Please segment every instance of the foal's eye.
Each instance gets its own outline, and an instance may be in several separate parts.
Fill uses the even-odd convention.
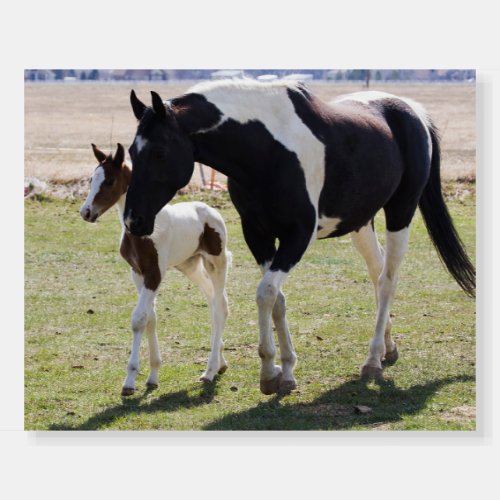
[[[109,187],[113,185],[114,181],[114,179],[105,179],[103,182],[104,186],[105,186]]]

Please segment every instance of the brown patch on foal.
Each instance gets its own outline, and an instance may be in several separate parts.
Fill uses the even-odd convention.
[[[155,291],[161,281],[161,275],[158,263],[158,254],[152,239],[135,236],[125,232],[120,247],[120,254],[128,263],[136,273],[143,276],[145,288]]]
[[[222,250],[222,243],[220,235],[211,227],[206,223],[205,223],[203,232],[200,236],[199,243],[199,249],[207,252],[208,254],[216,256],[221,254]]]

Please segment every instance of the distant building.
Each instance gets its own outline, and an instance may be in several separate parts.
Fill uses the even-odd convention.
[[[257,75],[257,80],[262,81],[272,81],[278,79],[278,76],[274,74],[266,74],[258,76]]]
[[[313,80],[313,74],[309,73],[294,73],[284,76],[285,81],[286,80],[296,80],[300,82],[304,82],[308,81]]]
[[[244,72],[245,71],[239,70],[219,70],[211,73],[211,78],[215,80],[224,79],[238,79],[243,78],[245,77]]]

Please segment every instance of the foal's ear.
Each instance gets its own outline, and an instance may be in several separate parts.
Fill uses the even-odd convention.
[[[166,118],[166,109],[164,104],[161,98],[157,92],[151,91],[152,99],[152,106],[154,111],[158,116],[162,118]]]
[[[97,148],[95,144],[92,143],[91,145],[93,149],[94,154],[99,163],[103,163],[106,159],[107,157],[102,151]]]
[[[146,105],[139,100],[136,95],[134,90],[131,90],[130,99],[130,100],[134,114],[137,120],[139,120],[142,118],[145,108],[146,110]]]
[[[118,167],[121,168],[124,161],[124,148],[122,144],[118,143],[117,144],[117,149],[113,158],[113,164]]]

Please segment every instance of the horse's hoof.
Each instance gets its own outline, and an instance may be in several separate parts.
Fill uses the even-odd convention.
[[[365,381],[375,380],[379,381],[383,380],[383,372],[382,368],[377,367],[368,365],[366,365],[362,367],[361,372],[361,379]]]
[[[399,356],[398,351],[396,345],[392,351],[385,354],[385,357],[383,363],[387,365],[391,365],[395,364],[398,359]]]
[[[296,382],[293,378],[292,380],[284,380],[280,381],[278,392],[278,394],[282,395],[286,395],[291,393],[297,386]]]
[[[279,392],[280,388],[280,384],[282,373],[280,372],[277,376],[272,379],[268,380],[260,380],[260,390],[263,394],[268,395],[274,394]]]
[[[225,365],[223,366],[219,369],[218,374],[223,375],[221,374],[225,373],[228,367],[228,365]]]
[[[134,388],[124,387],[123,387],[121,392],[121,396],[130,396],[134,394],[135,390]]]
[[[146,385],[147,390],[150,391],[154,390],[158,388],[158,384],[156,383],[147,382]]]

